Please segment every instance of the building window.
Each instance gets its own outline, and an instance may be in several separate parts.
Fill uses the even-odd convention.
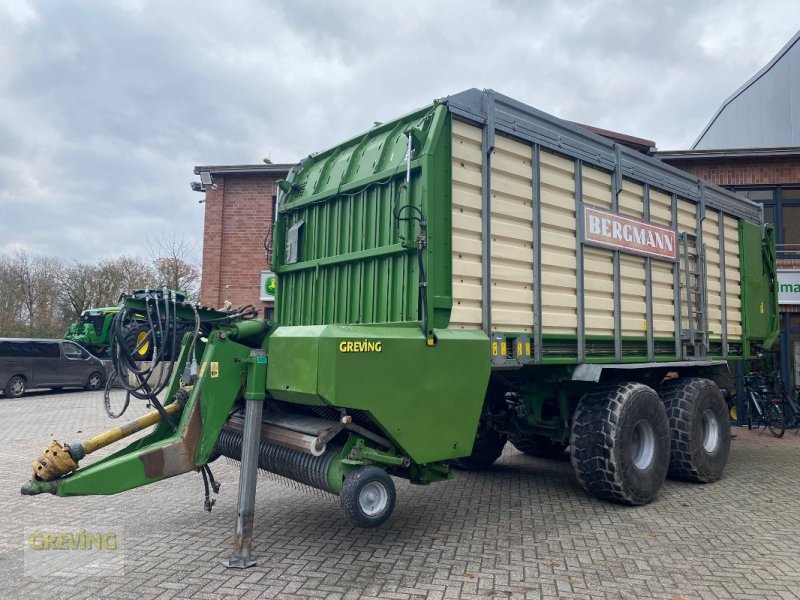
[[[763,205],[765,221],[775,226],[778,258],[800,258],[800,188],[793,188],[778,187],[744,188],[729,188],[733,191]]]

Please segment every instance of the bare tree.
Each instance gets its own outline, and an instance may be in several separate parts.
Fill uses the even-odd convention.
[[[21,321],[22,301],[18,279],[14,275],[11,265],[11,261],[8,257],[0,256],[0,337],[6,337],[20,335],[23,331],[23,326]]]
[[[150,247],[151,256],[159,285],[164,285],[173,290],[186,292],[190,298],[196,300],[199,292],[200,272],[196,257],[196,245],[177,233],[163,235],[151,242]]]
[[[65,267],[59,258],[50,256],[31,254],[18,250],[12,254],[10,261],[10,274],[18,289],[21,305],[19,320],[28,335],[51,335],[61,328],[62,320],[57,309],[60,280]]]

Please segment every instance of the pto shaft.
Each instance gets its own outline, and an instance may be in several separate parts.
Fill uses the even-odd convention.
[[[72,444],[62,444],[55,440],[51,442],[44,452],[33,464],[32,483],[50,481],[65,475],[77,469],[79,461],[89,454],[93,452],[158,423],[162,420],[161,414],[154,410],[126,424],[109,430],[80,443]],[[165,412],[171,416],[180,412],[185,402],[185,395],[180,393],[176,395],[176,401],[164,407]]]

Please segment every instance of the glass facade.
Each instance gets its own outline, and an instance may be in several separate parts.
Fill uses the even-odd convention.
[[[733,187],[729,189],[764,205],[765,220],[775,225],[777,250],[778,258],[800,258],[800,187],[772,186],[748,187]]]

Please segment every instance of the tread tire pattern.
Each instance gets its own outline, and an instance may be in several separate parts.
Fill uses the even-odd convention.
[[[586,395],[582,398],[574,415],[570,438],[571,461],[579,483],[589,494],[602,499],[628,505],[641,505],[652,501],[657,495],[666,477],[669,461],[669,433],[667,417],[663,405],[654,390],[642,383],[626,382],[604,386]],[[627,438],[636,422],[646,419],[654,429],[654,453],[650,467],[641,472],[634,467],[627,451]]]
[[[718,480],[721,476],[728,456],[730,445],[730,424],[727,407],[721,392],[713,381],[702,378],[681,378],[661,385],[659,393],[665,405],[670,425],[670,465],[668,474],[670,478],[701,483],[708,483]],[[701,424],[693,421],[700,420],[706,407],[714,411],[719,427],[719,444],[714,455],[710,455],[703,449]]]

